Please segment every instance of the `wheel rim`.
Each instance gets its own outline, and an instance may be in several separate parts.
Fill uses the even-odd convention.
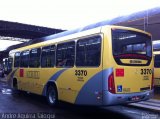
[[[54,104],[56,100],[56,95],[54,90],[53,89],[49,91],[49,102],[52,104]]]

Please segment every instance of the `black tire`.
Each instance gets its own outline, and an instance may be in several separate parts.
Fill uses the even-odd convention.
[[[58,102],[58,97],[57,90],[55,86],[52,86],[50,85],[47,90],[47,101],[50,106],[56,106]]]
[[[17,79],[13,79],[13,89],[12,87],[13,94],[12,92],[13,96],[15,94],[20,94],[20,90],[19,92],[18,87]]]
[[[18,90],[18,84],[16,79],[13,79],[13,88],[14,90]]]

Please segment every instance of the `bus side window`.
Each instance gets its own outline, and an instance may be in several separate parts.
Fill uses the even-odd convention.
[[[76,56],[77,54],[76,59],[76,66],[83,66],[96,67],[100,65],[101,49],[101,37],[99,36],[93,36],[95,37],[91,37],[83,39],[78,40],[77,45]]]
[[[54,45],[52,46],[47,46],[42,48],[41,62],[41,67],[54,67],[55,59],[55,46]]]
[[[41,49],[39,48],[35,48],[37,49],[33,49],[30,51],[30,55],[29,66],[35,68],[40,66],[40,59]]]
[[[55,53],[56,47],[57,46],[53,45],[49,48],[51,48],[50,51],[50,55],[51,67],[54,67],[55,65]]]
[[[56,64],[57,67],[73,67],[74,66],[75,52],[75,42],[73,41],[71,42],[59,44],[57,45]]]
[[[41,62],[41,67],[51,67],[48,65],[50,65],[49,61],[50,51],[50,46],[46,46],[48,47],[43,47],[42,49]]]
[[[20,52],[15,53],[15,54],[14,58],[15,56],[14,60],[15,58],[14,63],[14,67],[19,67],[20,63]]]
[[[21,57],[20,60],[20,67],[28,67],[29,54],[29,50],[21,52],[20,57]]]

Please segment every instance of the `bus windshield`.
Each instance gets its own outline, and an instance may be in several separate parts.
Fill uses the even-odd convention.
[[[127,59],[136,59],[151,60],[152,56],[152,48],[151,37],[149,35],[142,33],[134,31],[119,29],[112,29],[112,49],[114,58]]]

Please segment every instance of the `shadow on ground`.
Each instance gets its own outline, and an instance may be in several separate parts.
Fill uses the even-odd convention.
[[[58,106],[54,107],[50,107],[47,103],[45,97],[40,96],[32,94],[29,94],[25,92],[15,92],[12,94],[13,98],[29,102],[30,108],[39,107],[31,112],[36,113],[40,112],[45,113],[50,113],[55,114],[55,118],[58,119],[83,119],[95,119],[108,118],[117,119],[121,118],[123,119],[127,119],[130,118],[125,115],[118,113],[113,110],[109,110],[101,108],[102,107],[86,106],[82,106],[70,104],[69,103],[59,102]],[[23,103],[25,103],[24,101]],[[24,106],[23,108],[25,108]],[[30,110],[29,111],[30,113]]]

